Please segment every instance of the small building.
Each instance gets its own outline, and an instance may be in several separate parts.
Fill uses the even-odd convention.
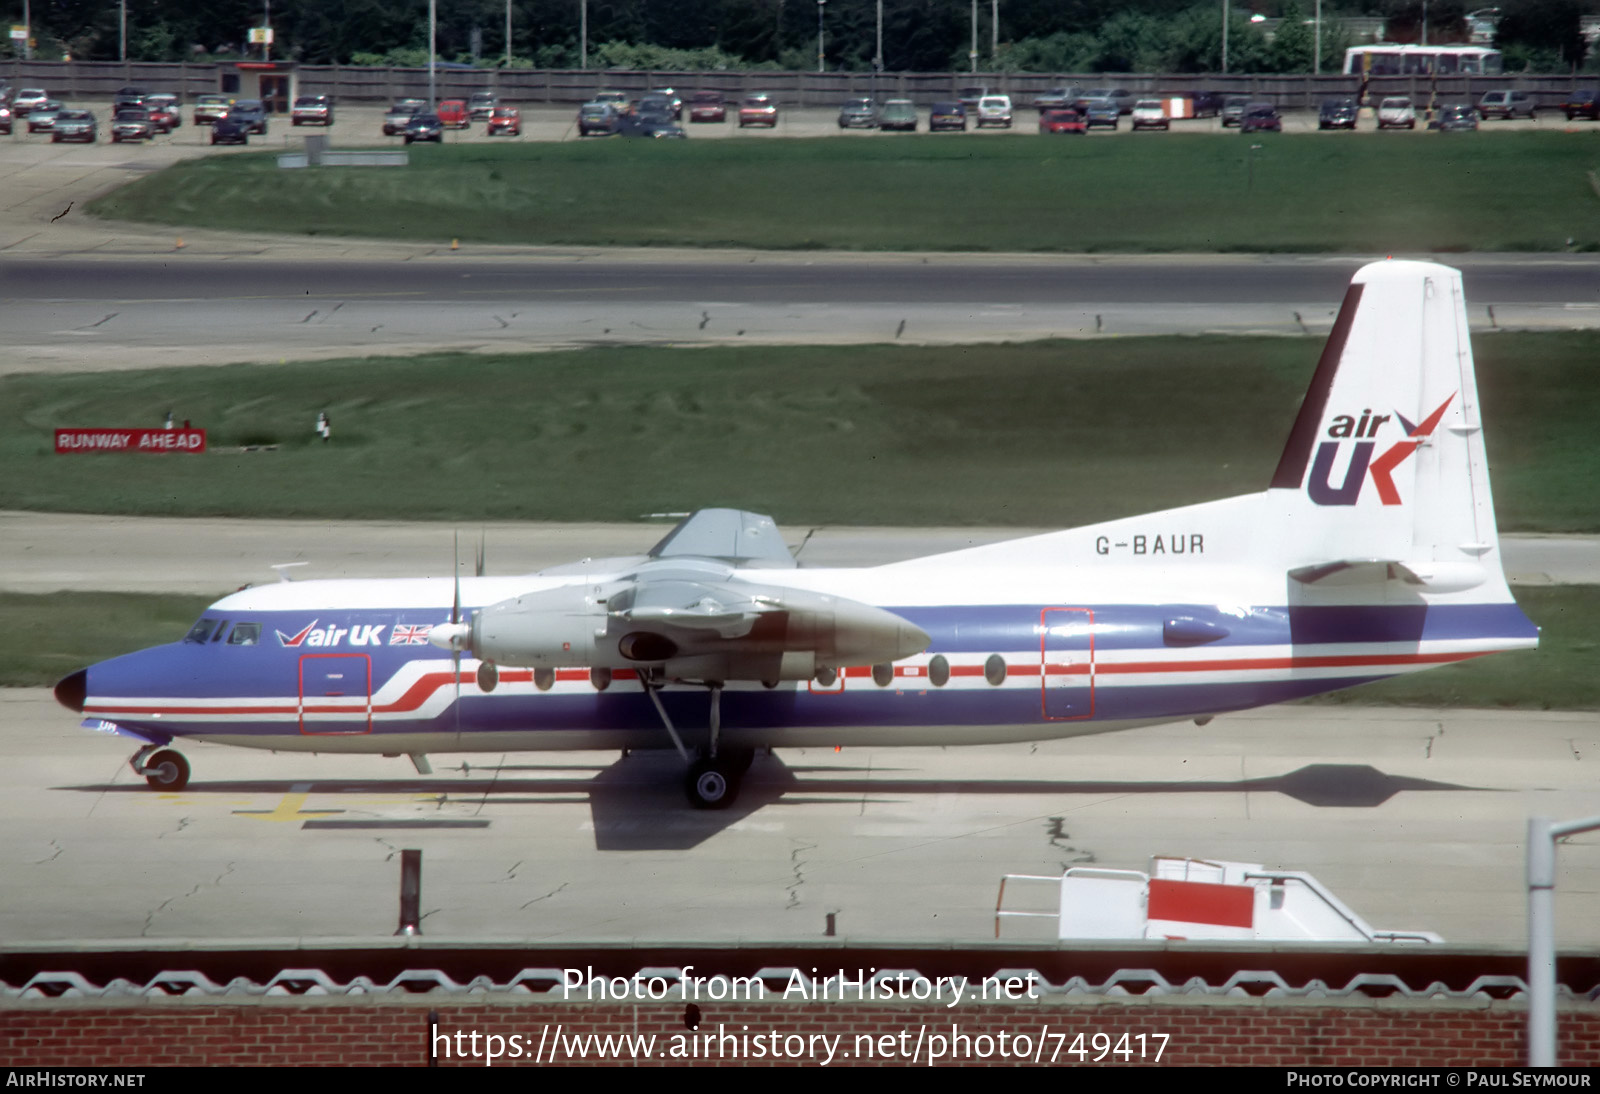
[[[239,61],[224,63],[218,66],[219,84],[218,91],[235,99],[259,99],[264,103],[268,114],[288,114],[298,93],[296,61]]]

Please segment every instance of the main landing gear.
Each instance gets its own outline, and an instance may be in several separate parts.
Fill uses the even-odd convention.
[[[190,777],[190,765],[183,755],[176,751],[155,745],[147,745],[130,757],[130,766],[135,773],[144,777],[151,788],[158,791],[178,791],[184,789]]]
[[[691,806],[702,809],[726,809],[737,797],[742,777],[753,763],[754,749],[719,749],[720,723],[720,699],[723,688],[723,682],[708,682],[710,697],[709,727],[710,731],[709,747],[700,750],[693,760],[678,734],[659,697],[662,681],[641,671],[639,678],[679,753],[689,765],[685,783],[685,791]]]

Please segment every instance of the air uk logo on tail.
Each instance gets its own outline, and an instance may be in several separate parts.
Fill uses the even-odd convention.
[[[1402,501],[1392,477],[1394,471],[1431,436],[1455,395],[1452,394],[1419,424],[1414,424],[1398,412],[1392,415],[1373,415],[1370,410],[1363,410],[1359,419],[1351,415],[1336,415],[1326,435],[1336,439],[1323,441],[1317,449],[1307,489],[1310,499],[1320,506],[1351,506],[1357,503],[1369,473],[1383,506],[1400,505]],[[1392,417],[1405,431],[1405,439],[1398,441],[1373,459],[1377,433]],[[1355,441],[1341,486],[1334,487],[1329,480],[1346,438]]]

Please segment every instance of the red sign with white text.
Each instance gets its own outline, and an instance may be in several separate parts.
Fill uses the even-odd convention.
[[[206,433],[204,429],[80,428],[78,429],[55,429],[55,450],[57,454],[116,452],[159,453],[173,452],[200,453],[206,451]]]

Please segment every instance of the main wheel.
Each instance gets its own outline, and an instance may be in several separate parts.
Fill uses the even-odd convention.
[[[724,758],[719,760],[701,759],[691,766],[685,784],[686,793],[690,802],[695,808],[714,810],[728,808],[738,795],[738,767]]]
[[[174,750],[164,749],[153,754],[146,763],[146,781],[151,788],[160,791],[180,791],[186,786],[190,775],[190,766],[184,757]]]

